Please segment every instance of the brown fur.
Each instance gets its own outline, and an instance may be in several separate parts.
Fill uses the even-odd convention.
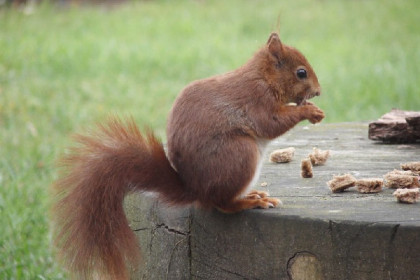
[[[66,173],[54,186],[55,194],[59,198],[52,210],[54,226],[56,227],[56,244],[67,267],[75,273],[77,279],[90,279],[93,272],[100,273],[100,279],[126,279],[125,260],[129,260],[133,265],[139,258],[135,236],[129,227],[124,213],[122,204],[125,194],[136,189],[147,191],[159,191],[162,199],[170,203],[185,203],[193,201],[183,189],[182,184],[177,174],[171,167],[160,142],[149,132],[146,137],[142,136],[132,119],[125,124],[114,118],[105,126],[100,126],[98,132],[90,136],[76,136],[77,141],[82,145],[72,149],[71,153],[62,159],[62,164],[66,169]]]
[[[302,54],[296,50],[281,43],[277,34],[273,33],[266,44],[243,66],[232,72],[193,82],[184,89],[175,102],[170,115],[167,128],[168,142],[168,159],[161,144],[150,132],[143,136],[132,121],[124,122],[114,119],[90,136],[78,136],[79,147],[74,149],[63,161],[65,169],[61,179],[54,185],[58,199],[53,208],[55,242],[64,263],[76,278],[89,279],[94,275],[102,279],[124,279],[128,277],[125,264],[135,264],[139,257],[134,234],[130,229],[123,211],[122,204],[125,194],[131,191],[155,191],[160,198],[170,204],[185,204],[195,202],[204,207],[214,207],[224,212],[236,212],[246,209],[276,207],[281,201],[258,192],[245,193],[254,178],[267,141],[279,136],[304,119],[316,124],[325,116],[320,109],[306,100],[321,93],[316,75]],[[307,70],[308,78],[298,78],[296,72],[299,67]],[[298,106],[286,106],[290,102],[296,102]]]
[[[284,133],[306,118],[313,123],[319,122],[324,117],[323,112],[311,103],[299,106],[285,106],[290,102],[302,103],[305,99],[320,94],[320,87],[316,76],[306,59],[296,50],[281,43],[276,33],[272,33],[266,46],[259,50],[245,65],[234,71],[194,82],[185,88],[176,101],[170,115],[167,127],[169,158],[185,183],[197,196],[198,201],[203,205],[214,206],[223,209],[235,201],[247,187],[253,176],[258,162],[262,155],[258,143],[258,139],[272,139]],[[296,77],[296,69],[303,67],[308,71],[308,79],[302,80]],[[247,203],[243,202],[244,209],[254,207],[253,202]]]

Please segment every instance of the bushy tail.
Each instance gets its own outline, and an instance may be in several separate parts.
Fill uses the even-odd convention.
[[[168,161],[161,143],[160,143],[149,130],[146,137],[142,135],[132,119],[124,123],[118,119],[112,119],[105,125],[100,125],[98,131],[88,136],[77,135],[76,138],[80,145],[72,149],[69,154],[62,159],[63,174],[53,187],[54,193],[57,197],[52,208],[52,215],[54,239],[60,259],[74,277],[78,279],[91,279],[97,277],[101,279],[128,279],[128,274],[126,268],[127,264],[136,265],[140,256],[135,236],[128,224],[123,208],[123,202],[125,194],[133,190],[152,191],[158,192],[163,200],[174,205],[192,202],[184,190],[180,178]]]

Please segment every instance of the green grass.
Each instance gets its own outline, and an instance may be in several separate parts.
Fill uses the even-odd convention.
[[[420,5],[417,0],[397,1],[392,0],[344,1],[331,0],[313,1],[230,0],[226,1],[149,1],[123,5],[115,8],[77,7],[65,9],[42,5],[29,15],[17,10],[0,9],[0,279],[64,279],[63,273],[55,264],[51,253],[47,211],[49,206],[48,187],[56,176],[54,161],[70,142],[69,134],[81,131],[110,114],[132,115],[140,125],[150,125],[164,138],[166,116],[177,93],[190,81],[234,69],[244,63],[266,40],[270,31],[276,30],[279,17],[282,41],[300,49],[307,57],[317,73],[323,89],[323,95],[313,101],[326,112],[328,122],[357,121],[373,120],[394,107],[410,110],[420,110],[419,84],[420,68],[420,30],[418,26],[418,12]]]

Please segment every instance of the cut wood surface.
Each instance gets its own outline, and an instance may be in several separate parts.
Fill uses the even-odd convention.
[[[420,161],[420,144],[389,145],[368,140],[368,124],[354,123],[298,126],[273,142],[269,147],[259,181],[255,185],[255,189],[264,190],[283,201],[283,207],[265,210],[257,209],[229,215],[215,211],[190,208],[170,208],[157,202],[153,197],[136,194],[127,199],[127,211],[131,225],[139,238],[143,254],[143,261],[138,271],[132,275],[134,279],[302,279],[299,275],[313,275],[312,279],[420,279],[418,264],[420,257],[420,203],[410,205],[398,203],[392,193],[396,190],[385,188],[381,193],[369,194],[360,194],[355,187],[340,193],[332,193],[326,182],[339,174],[349,173],[358,179],[381,177],[388,172],[400,168],[400,163]],[[313,178],[301,178],[300,173],[300,163],[314,148],[332,151],[325,165],[313,167]],[[290,163],[280,164],[270,163],[268,157],[272,150],[294,146],[296,154]]]
[[[273,144],[276,149],[284,145],[296,147],[295,158],[291,163],[279,166],[267,163],[263,168],[260,181],[266,181],[271,195],[278,196],[283,202],[284,208],[279,211],[285,214],[331,219],[350,220],[364,222],[392,222],[409,223],[420,227],[420,205],[414,205],[415,209],[404,207],[396,203],[392,194],[394,190],[385,188],[382,192],[373,195],[361,194],[354,188],[341,193],[332,194],[326,182],[332,179],[334,175],[349,173],[357,179],[377,177],[381,177],[391,170],[400,169],[400,163],[415,161],[420,161],[420,144],[404,144],[386,145],[368,140],[367,133],[368,128],[366,124],[333,124],[314,126],[298,127],[277,140]],[[325,166],[317,166],[313,168],[314,177],[310,179],[304,179],[299,176],[300,160],[312,151],[312,147],[317,147],[322,150],[331,150],[331,155]]]

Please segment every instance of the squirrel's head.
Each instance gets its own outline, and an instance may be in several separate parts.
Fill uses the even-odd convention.
[[[316,75],[312,68],[304,56],[296,49],[283,44],[282,44],[277,33],[272,33],[269,38],[266,45],[263,49],[266,58],[264,68],[265,78],[271,87],[278,95],[280,102],[284,104],[292,102],[302,106],[308,99],[321,94],[321,89]]]

